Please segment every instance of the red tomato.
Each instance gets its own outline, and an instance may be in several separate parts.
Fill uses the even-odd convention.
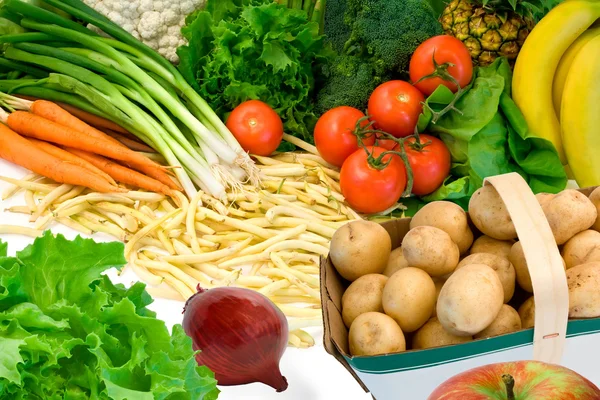
[[[364,149],[359,149],[347,158],[341,169],[340,176],[340,183],[342,194],[353,209],[359,212],[369,214],[381,212],[391,207],[398,201],[406,187],[406,170],[400,156],[390,154],[385,156],[382,161],[386,162],[391,158],[390,164],[380,170],[368,165],[367,154]],[[369,151],[372,151],[374,157],[381,155],[386,149],[379,147],[371,147]]]
[[[374,122],[375,127],[396,137],[405,137],[413,134],[423,107],[422,103],[425,99],[422,93],[409,83],[398,80],[393,80],[385,83],[377,87],[371,95],[368,104],[368,113],[370,117]]]
[[[263,102],[258,100],[249,100],[236,107],[228,117],[226,125],[240,144],[243,149],[249,153],[261,156],[268,156],[276,150],[281,142],[283,137],[283,124],[281,119],[277,114],[270,106]]]
[[[377,141],[377,146],[380,147],[390,150],[397,148],[398,148],[399,144],[396,141],[379,137]]]
[[[411,82],[418,82],[420,79],[433,73],[435,69],[433,61],[434,53],[436,64],[441,65],[447,63],[454,64],[448,68],[449,74],[456,79],[461,87],[467,86],[471,81],[473,74],[473,63],[468,48],[458,39],[451,36],[441,35],[429,39],[422,43],[414,52],[410,62],[409,71]],[[454,92],[458,90],[457,86],[453,82],[445,80],[439,77],[433,77],[414,84],[425,96],[429,96],[436,90],[439,85],[444,85]]]
[[[420,134],[420,141],[421,145],[425,145],[420,149],[415,143],[417,138],[409,138],[405,141],[404,145],[413,174],[413,184],[412,193],[421,196],[429,194],[433,192],[442,185],[444,181],[450,173],[451,163],[451,155],[445,144],[439,138],[424,134]]]
[[[346,106],[341,106],[328,111],[320,117],[315,127],[314,134],[315,144],[319,153],[327,162],[336,166],[341,167],[347,157],[359,149],[356,135],[354,133],[357,123],[360,119],[365,117],[364,113],[355,108]],[[371,136],[363,139],[363,143],[368,146],[374,143],[375,137]],[[368,123],[368,119],[361,123],[361,127],[365,127]]]

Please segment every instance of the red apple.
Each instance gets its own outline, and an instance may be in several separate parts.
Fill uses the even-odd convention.
[[[428,400],[600,400],[600,389],[588,380],[573,371],[561,366],[534,361],[520,361],[515,362],[492,364],[470,370],[455,376],[442,384],[429,396]]]

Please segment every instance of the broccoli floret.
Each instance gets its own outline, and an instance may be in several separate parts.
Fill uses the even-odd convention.
[[[356,51],[371,58],[371,63],[375,67],[377,75],[394,74],[399,74],[407,71],[411,56],[420,43],[431,37],[443,33],[441,26],[434,16],[434,12],[430,4],[423,0],[347,0],[347,11],[345,15],[345,22],[351,26],[352,34],[345,47],[347,52]]]
[[[373,67],[358,57],[354,56],[341,55],[337,57],[329,64],[323,67],[322,75],[325,79],[319,90],[315,107],[315,112],[319,115],[333,108],[340,106],[350,106],[362,110],[366,109],[369,97],[372,91],[382,82],[381,78],[375,75]]]
[[[330,0],[326,2],[324,25],[324,33],[328,40],[332,45],[333,49],[339,53],[342,53],[346,42],[350,39],[351,31],[350,26],[345,23],[345,17],[347,6],[347,0]]]

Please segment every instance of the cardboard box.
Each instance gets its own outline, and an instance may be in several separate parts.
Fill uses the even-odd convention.
[[[555,279],[554,290],[547,293],[544,302],[560,301],[555,305],[547,304],[545,322],[538,313],[538,297],[545,297],[539,288],[549,283],[536,284],[536,332],[531,329],[488,339],[478,340],[464,344],[423,350],[410,350],[400,353],[369,357],[351,357],[348,348],[348,333],[341,316],[341,297],[349,283],[338,274],[329,258],[321,260],[321,292],[325,333],[324,344],[327,352],[336,358],[376,400],[425,400],[438,385],[455,375],[472,368],[499,362],[536,359],[541,361],[558,363],[579,373],[600,386],[600,319],[565,321],[568,310],[568,295],[564,273]],[[535,214],[535,226],[539,225],[539,217],[544,215],[535,198],[522,178],[514,173],[488,179],[487,184],[493,184],[503,197],[511,197],[513,202],[512,208],[507,206],[514,220],[527,220],[529,214]],[[399,247],[409,228],[410,218],[390,221],[382,224],[391,236],[393,248]],[[553,235],[544,217],[541,232],[536,232],[528,239],[530,244],[546,242],[549,256],[560,257],[553,238],[549,244],[548,235]],[[544,246],[530,246],[529,254],[533,257],[544,255]],[[526,223],[518,222],[517,231],[524,246],[523,234],[527,229]],[[503,194],[501,188],[510,189],[513,193]],[[583,194],[589,195],[593,189],[582,189]],[[565,318],[562,322],[558,316],[562,314]]]

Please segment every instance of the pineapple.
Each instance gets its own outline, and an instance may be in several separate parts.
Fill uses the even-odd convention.
[[[522,2],[515,0],[452,0],[445,8],[440,19],[443,28],[446,33],[459,39],[467,46],[475,65],[483,66],[490,65],[497,57],[506,56],[512,65],[513,65],[522,46],[529,33],[533,28],[540,11],[545,9],[530,2]]]

